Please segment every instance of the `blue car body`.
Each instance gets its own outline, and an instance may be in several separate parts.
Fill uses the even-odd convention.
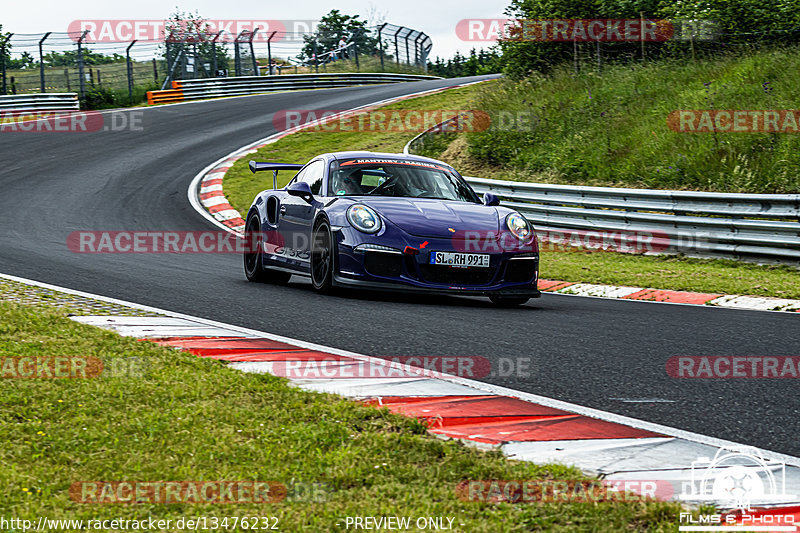
[[[436,292],[523,300],[541,295],[537,288],[539,256],[535,235],[531,229],[531,241],[523,244],[507,237],[506,218],[515,211],[498,205],[495,198],[481,202],[463,178],[450,166],[440,161],[414,155],[365,152],[339,152],[320,155],[304,166],[251,162],[251,170],[300,169],[285,189],[264,190],[256,196],[248,214],[248,229],[259,228],[263,236],[255,259],[262,270],[311,276],[316,227],[325,222],[332,237],[330,247],[333,261],[332,286],[392,290]],[[469,201],[393,196],[351,196],[332,190],[332,168],[344,162],[373,161],[394,161],[400,164],[433,166],[451,173],[465,188]],[[366,206],[380,217],[380,231],[367,233],[355,228],[348,217],[348,209],[355,204]],[[473,260],[482,262],[481,266],[432,264],[444,258],[451,261]],[[491,241],[496,237],[507,241],[503,246]],[[464,257],[464,254],[477,254],[488,257]]]

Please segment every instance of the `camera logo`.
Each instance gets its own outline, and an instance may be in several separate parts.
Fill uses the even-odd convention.
[[[706,502],[712,501],[720,507],[745,511],[751,510],[751,504],[772,504],[792,501],[793,496],[785,493],[785,464],[765,458],[759,450],[752,446],[718,450],[713,459],[702,456],[691,464],[691,481],[684,484],[680,499],[685,501]]]

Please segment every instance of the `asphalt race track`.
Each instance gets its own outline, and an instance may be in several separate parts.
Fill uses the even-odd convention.
[[[483,356],[490,359],[532,357],[533,378],[485,378],[493,383],[800,457],[797,380],[678,380],[666,376],[666,359],[676,355],[799,355],[800,319],[796,314],[732,310],[546,294],[520,309],[496,309],[483,299],[367,294],[319,297],[305,280],[295,278],[287,288],[247,283],[239,255],[201,254],[76,254],[66,248],[67,234],[77,230],[128,230],[161,231],[216,229],[190,206],[186,193],[190,180],[207,165],[239,147],[273,133],[272,115],[282,109],[345,109],[394,96],[455,83],[452,79],[392,85],[283,93],[143,109],[145,131],[78,133],[0,133],[0,272],[221,321],[375,356],[430,355]],[[547,258],[543,257],[542,276],[547,278]],[[659,401],[625,403],[622,399]]]

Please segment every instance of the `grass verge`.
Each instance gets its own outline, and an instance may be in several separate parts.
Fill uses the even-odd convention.
[[[429,436],[419,422],[329,395],[316,394],[289,387],[283,378],[233,371],[222,364],[70,321],[62,312],[0,302],[0,352],[4,357],[93,356],[103,358],[107,366],[121,358],[137,357],[143,373],[88,379],[0,379],[0,433],[2,437],[0,482],[6,487],[0,516],[33,519],[43,516],[53,519],[177,519],[183,516],[278,516],[280,531],[334,531],[346,516],[454,516],[454,531],[596,531],[673,531],[681,507],[671,503],[488,504],[461,501],[454,490],[462,479],[581,479],[579,472],[563,466],[543,466],[509,461],[497,452],[483,452]],[[68,496],[72,482],[111,481],[255,480],[284,482],[291,490],[285,502],[270,504],[78,504]],[[291,488],[323,483],[326,488],[309,501]]]
[[[759,265],[719,259],[698,259],[679,256],[651,256],[605,252],[576,251],[552,253],[542,253],[541,272],[543,278],[579,282],[642,286],[664,289],[788,298],[800,298],[800,269],[784,266]],[[245,216],[253,199],[259,191],[272,188],[272,173],[251,174],[247,167],[249,160],[304,163],[320,153],[342,150],[365,150],[398,152],[415,133],[377,132],[325,132],[318,129],[295,133],[261,149],[257,153],[237,161],[224,177],[224,190],[232,206]],[[384,109],[437,109],[450,110],[475,108],[476,101],[499,82],[491,81],[391,104]],[[428,144],[428,155],[438,157],[452,164],[465,175],[508,179],[498,167],[492,172],[482,172],[483,166],[460,159],[452,145],[465,142],[460,135],[449,145]],[[293,177],[290,172],[279,174],[279,187],[283,186]]]

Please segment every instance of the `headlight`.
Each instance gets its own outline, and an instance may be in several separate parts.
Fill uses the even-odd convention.
[[[506,224],[511,233],[518,239],[521,241],[526,242],[531,239],[533,232],[532,228],[526,219],[518,213],[514,212],[509,214],[506,218]]]
[[[347,209],[347,219],[353,227],[362,232],[370,234],[376,233],[381,229],[382,225],[381,220],[377,213],[370,207],[360,204],[354,204]]]

